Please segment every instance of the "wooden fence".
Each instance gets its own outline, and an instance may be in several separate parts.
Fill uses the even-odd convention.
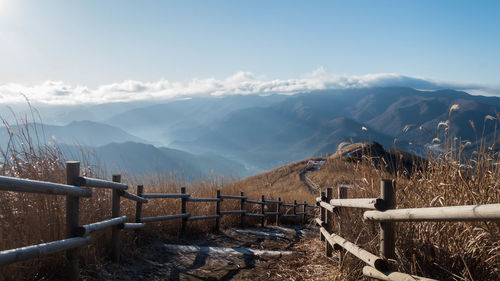
[[[471,221],[500,220],[500,204],[475,205],[442,207],[401,209],[396,209],[395,184],[393,180],[382,180],[380,198],[365,198],[347,199],[348,188],[344,186],[338,186],[338,198],[333,198],[333,188],[327,188],[326,192],[321,192],[321,196],[316,198],[317,204],[320,208],[320,218],[314,219],[320,228],[320,239],[325,242],[325,251],[327,256],[332,257],[334,249],[344,249],[367,264],[363,269],[363,275],[376,279],[397,281],[404,280],[418,280],[429,281],[434,279],[416,276],[398,272],[390,272],[387,260],[395,260],[395,239],[396,235],[394,223],[402,222]],[[364,211],[364,220],[380,223],[379,256],[365,250],[340,236],[341,229],[337,229],[338,234],[334,233],[334,212],[339,218],[343,208],[356,208],[367,209],[371,211]]]
[[[284,203],[281,199],[275,200],[265,200],[263,195],[260,201],[248,199],[242,191],[239,195],[222,195],[218,189],[215,198],[192,198],[183,186],[178,194],[145,193],[142,185],[137,187],[137,195],[127,192],[128,185],[121,183],[121,175],[113,175],[112,181],[84,177],[80,177],[80,162],[68,161],[66,165],[67,184],[61,184],[0,176],[0,191],[39,193],[66,196],[66,239],[2,251],[0,253],[0,265],[4,265],[40,257],[62,251],[66,251],[66,256],[71,265],[71,273],[70,280],[79,280],[79,257],[78,248],[92,242],[91,233],[112,227],[111,249],[113,262],[119,262],[120,256],[120,234],[122,230],[143,228],[149,223],[174,219],[181,219],[181,234],[185,233],[187,223],[194,220],[215,219],[215,229],[220,230],[220,218],[225,215],[240,215],[240,226],[245,226],[245,217],[261,217],[261,227],[265,227],[266,216],[275,216],[278,226],[282,217],[294,217],[302,223],[306,222],[308,217],[315,217],[314,213],[308,213],[307,208],[319,208],[304,202]],[[112,217],[104,221],[83,225],[79,223],[79,211],[80,197],[92,197],[92,190],[85,187],[104,188],[112,190]],[[155,198],[181,198],[181,204],[180,213],[171,215],[151,217],[142,217],[142,205]],[[215,202],[215,213],[202,216],[192,216],[187,210],[187,202]],[[129,218],[120,215],[120,201],[122,197],[136,202],[136,215],[134,222],[129,222]],[[221,203],[224,199],[240,201],[240,208],[236,210],[221,210]],[[261,206],[260,213],[250,213],[245,208],[245,204],[257,204]],[[264,207],[269,204],[275,204],[277,211],[267,212]],[[284,212],[282,207],[293,207],[293,213],[289,214]],[[297,207],[302,207],[301,211],[297,213]]]

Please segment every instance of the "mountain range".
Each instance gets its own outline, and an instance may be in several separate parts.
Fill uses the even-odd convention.
[[[463,91],[447,90],[425,91],[401,87],[385,87],[315,91],[290,95],[239,95],[219,97],[202,97],[158,103],[118,104],[106,104],[86,107],[95,122],[86,121],[72,122],[64,126],[46,126],[47,133],[66,143],[73,137],[85,145],[94,147],[106,159],[119,162],[141,163],[141,168],[133,172],[142,172],[156,168],[173,169],[181,163],[190,175],[207,174],[213,163],[214,170],[226,174],[245,176],[303,158],[334,153],[340,143],[376,141],[388,148],[394,145],[406,150],[425,149],[437,138],[444,143],[444,133],[475,143],[482,135],[490,142],[497,141],[494,131],[497,125],[497,114],[500,110],[500,98],[471,95]],[[78,116],[78,121],[86,115],[65,114],[60,110],[52,116],[56,122],[71,121],[71,116]],[[134,165],[122,164],[127,169],[133,169]]]

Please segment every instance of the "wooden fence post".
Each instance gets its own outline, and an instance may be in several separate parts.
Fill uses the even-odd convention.
[[[333,213],[326,210],[326,229],[331,235],[333,232]],[[326,256],[328,257],[332,257],[333,255],[333,248],[331,244],[327,242],[325,244],[325,248]],[[327,188],[326,191],[326,201],[329,205],[329,203],[333,196],[333,188]]]
[[[342,217],[343,213],[345,214],[344,210],[341,209],[343,208],[338,208],[334,210],[336,210],[337,222],[337,231],[339,236],[342,236]],[[337,186],[337,193],[338,199],[346,199],[347,197],[347,192],[348,190],[346,186]],[[338,255],[339,262],[341,265],[345,250],[341,247],[336,248],[336,250],[340,250],[340,252]]]
[[[342,208],[338,208],[336,209],[337,221],[337,231],[340,236],[342,236],[342,232],[341,227],[342,229],[342,224],[341,217],[343,212]],[[347,191],[348,191],[346,186],[338,186],[337,190],[338,192],[338,199],[346,199],[347,197]]]
[[[282,198],[278,197],[277,210],[276,221],[276,225],[279,226],[280,224],[280,215],[281,199]]]
[[[140,220],[142,216],[142,202],[137,201],[136,204],[136,208],[135,221],[136,223],[140,223],[141,222]],[[143,185],[138,185],[137,188],[137,196],[142,197],[143,195],[144,189]],[[136,229],[135,231],[136,235],[136,243],[139,241],[140,229]]]
[[[118,263],[120,258],[120,230],[118,226],[113,226],[112,229],[112,258],[113,262]],[[120,215],[120,197],[119,190],[117,189],[112,189],[112,218],[119,217]],[[121,182],[121,175],[113,175],[112,177],[112,181],[115,182]]]
[[[220,228],[220,217],[221,196],[221,192],[218,188],[218,190],[216,190],[216,197],[219,201],[216,202],[216,214],[218,216],[216,219],[215,231],[218,232]]]
[[[265,222],[266,218],[264,212],[265,214],[265,197],[263,194],[261,197],[262,204],[261,205],[261,212],[262,216],[261,219],[261,227],[265,227]]]
[[[320,218],[323,223],[327,222],[326,221],[326,209],[321,207],[320,208]],[[324,201],[325,196],[325,192],[323,191],[320,192],[321,200]],[[326,241],[326,239],[323,234],[323,233],[320,232],[320,240],[322,241]],[[319,204],[318,205],[319,207]]]
[[[294,200],[293,212],[294,216],[295,223],[297,223],[298,218],[297,217],[296,212],[297,200]]]
[[[75,231],[79,225],[79,197],[75,196],[66,196],[66,238],[75,237]],[[71,267],[70,276],[69,280],[77,281],[79,278],[79,252],[78,248],[77,248],[66,251],[66,256],[69,262]],[[74,185],[75,181],[79,176],[80,166],[80,162],[74,161],[67,161],[66,164],[66,174],[67,178],[66,180],[68,185]]]
[[[305,225],[306,221],[307,206],[307,202],[305,200],[304,202],[303,209],[302,224]]]
[[[181,235],[184,235],[186,231],[187,221],[187,217],[182,217],[181,226]],[[181,200],[181,214],[185,214],[187,211],[186,205],[187,201],[188,200],[184,197],[182,197]],[[181,194],[185,194],[186,193],[186,189],[185,187],[181,187]]]
[[[245,213],[241,213],[240,216],[240,225],[242,229],[244,226],[244,221]],[[240,206],[240,210],[245,210],[245,198],[241,198]],[[244,196],[244,192],[240,192],[240,195],[243,196]]]
[[[380,252],[381,256],[387,259],[395,259],[395,232],[394,223],[390,222],[380,222]],[[395,190],[395,184],[393,180],[385,179],[381,181],[381,197],[384,201],[384,206],[386,210],[390,209],[394,209],[396,205]]]

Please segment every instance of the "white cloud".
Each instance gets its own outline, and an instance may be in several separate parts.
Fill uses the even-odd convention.
[[[429,90],[447,88],[462,90],[467,90],[473,94],[494,95],[500,95],[500,87],[490,87],[482,85],[445,82],[417,77],[411,77],[392,73],[370,74],[359,76],[338,75],[329,73],[323,68],[318,68],[311,73],[300,78],[267,80],[250,72],[239,72],[223,80],[211,78],[202,79],[196,78],[183,82],[174,82],[163,79],[155,82],[145,82],[129,80],[100,86],[96,88],[91,88],[79,85],[75,86],[58,81],[47,81],[39,85],[29,86],[11,83],[0,85],[0,104],[25,103],[24,94],[32,103],[59,104],[78,104],[87,103],[94,104],[116,102],[123,102],[147,100],[165,100],[198,96],[216,96],[240,94],[244,95],[253,94],[269,94],[273,93],[290,94],[315,90],[372,87],[401,86]]]

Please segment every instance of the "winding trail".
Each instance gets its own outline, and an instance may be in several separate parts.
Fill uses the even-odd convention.
[[[324,164],[325,159],[321,158],[320,159],[316,159],[317,163],[317,164],[312,165],[308,168],[299,174],[300,179],[304,184],[308,190],[311,194],[318,194],[320,189],[320,187],[310,179],[307,175],[307,174],[320,168],[322,164]]]

